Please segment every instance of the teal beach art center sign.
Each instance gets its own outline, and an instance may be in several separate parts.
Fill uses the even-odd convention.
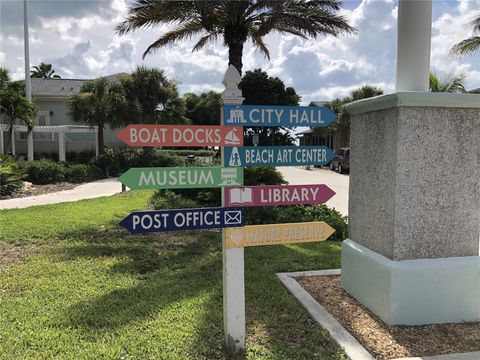
[[[286,166],[325,165],[329,163],[335,155],[331,149],[323,146],[290,146],[268,147],[256,147],[233,147],[224,149],[224,167],[231,167],[267,166]]]

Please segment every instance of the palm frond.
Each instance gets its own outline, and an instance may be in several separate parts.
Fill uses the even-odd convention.
[[[192,20],[180,26],[173,30],[166,33],[161,37],[153,43],[149,45],[145,52],[143,54],[143,58],[152,51],[157,49],[168,44],[173,43],[180,40],[184,40],[196,35],[205,31],[200,21],[196,20]]]
[[[195,45],[192,50],[192,52],[197,51],[204,47],[209,41],[213,41],[217,40],[218,36],[218,34],[214,33],[210,33],[206,35],[200,38],[200,39]]]
[[[468,38],[456,44],[451,48],[450,53],[452,55],[466,55],[471,54],[479,50],[480,50],[480,36],[474,36],[469,38]]]

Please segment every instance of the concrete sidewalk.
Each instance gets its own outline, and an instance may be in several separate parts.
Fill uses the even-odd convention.
[[[343,215],[348,216],[349,175],[336,173],[327,169],[317,168],[313,170],[305,170],[304,168],[292,167],[276,167],[282,173],[286,181],[293,185],[320,184],[325,184],[337,193],[326,204],[340,212]]]
[[[27,208],[25,207],[50,204],[75,201],[113,195],[121,192],[121,184],[116,177],[79,185],[73,189],[30,197],[0,200],[0,209]]]

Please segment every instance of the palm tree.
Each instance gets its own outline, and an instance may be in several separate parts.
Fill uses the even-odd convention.
[[[343,106],[351,102],[376,96],[383,94],[383,90],[377,87],[369,85],[365,85],[352,91],[349,96],[342,98],[337,98],[326,104],[325,106],[331,109],[337,116],[332,126],[328,128],[312,128],[314,133],[317,135],[323,135],[332,134],[332,132],[337,132],[339,136],[340,147],[348,146],[350,137],[350,115]]]
[[[59,75],[55,74],[55,70],[53,70],[52,65],[53,64],[47,64],[42,62],[37,66],[33,66],[33,70],[31,70],[31,74],[30,77],[33,78],[53,78],[58,79],[62,78]]]
[[[132,74],[120,76],[120,82],[125,94],[126,104],[125,114],[123,118],[124,124],[133,123],[170,124],[188,123],[188,120],[184,117],[185,111],[184,103],[178,94],[177,83],[173,80],[168,79],[163,70],[139,66]]]
[[[104,154],[104,129],[107,124],[113,127],[120,125],[120,117],[124,108],[125,99],[121,85],[117,83],[110,82],[104,78],[88,81],[82,85],[79,93],[72,96],[68,99],[69,116],[75,121],[98,127],[98,144],[99,154]]]
[[[124,34],[142,28],[147,28],[159,25],[176,25],[173,29],[168,31],[149,46],[144,53],[144,57],[160,47],[196,36],[201,36],[197,43],[193,46],[193,51],[199,50],[209,42],[222,38],[225,46],[229,47],[229,63],[235,66],[241,74],[243,47],[248,39],[252,41],[253,45],[262,52],[265,57],[269,59],[269,51],[263,37],[272,32],[291,34],[305,38],[315,38],[320,35],[331,35],[336,36],[343,33],[351,34],[357,31],[349,25],[344,17],[337,14],[341,4],[339,0],[306,1],[302,0],[288,1],[265,1],[261,0],[237,1],[222,0],[212,1],[199,0],[187,1],[153,0],[136,0],[130,5],[128,18],[117,26],[117,33]]]
[[[472,54],[480,49],[480,15],[474,19],[471,23],[473,27],[473,36],[462,41],[456,44],[451,48],[450,53],[453,55],[463,55]]]
[[[27,125],[29,133],[34,128],[37,109],[33,102],[27,99],[24,94],[24,90],[20,82],[12,81],[6,68],[0,68],[0,114],[7,116],[9,127],[9,147],[11,147],[11,136],[16,120],[21,120]]]
[[[446,80],[442,81],[434,72],[430,72],[429,79],[429,86],[430,92],[442,92],[459,93],[463,93],[467,92],[463,84],[465,77],[465,73],[459,74],[455,74],[457,73],[450,74]]]

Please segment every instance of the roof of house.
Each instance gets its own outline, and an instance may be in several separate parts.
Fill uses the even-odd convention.
[[[475,89],[468,92],[475,94],[480,94],[480,88]]]
[[[67,97],[79,93],[81,85],[86,82],[92,79],[56,79],[52,78],[48,79],[38,78],[31,78],[32,96],[40,97],[41,96],[56,96]],[[103,77],[110,81],[117,81],[118,76],[123,73],[119,73],[108,76]]]

